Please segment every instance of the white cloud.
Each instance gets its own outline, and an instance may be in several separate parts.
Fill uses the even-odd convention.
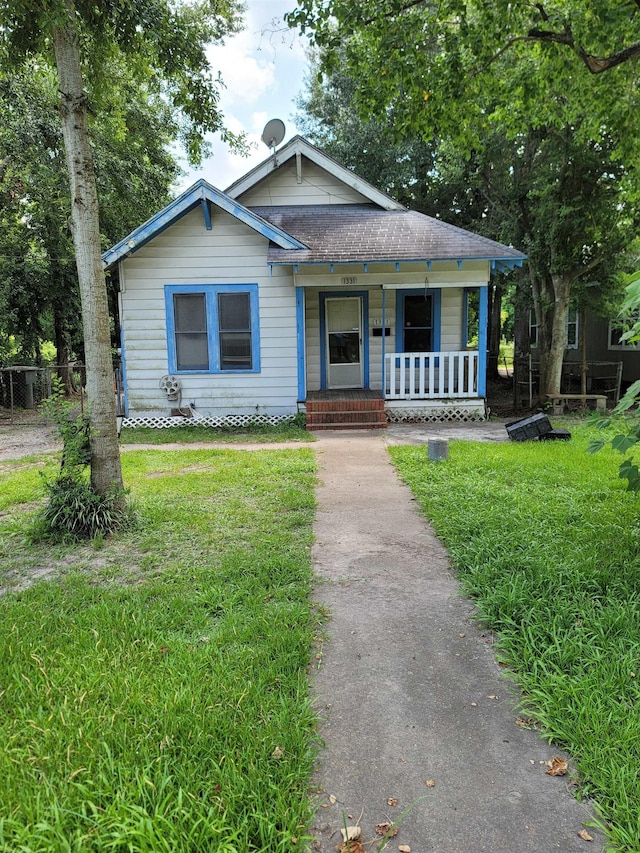
[[[244,131],[253,147],[248,158],[231,153],[225,145],[216,139],[211,140],[212,154],[197,172],[190,170],[180,186],[181,191],[199,177],[203,177],[222,190],[267,157],[269,153],[260,139],[264,126],[269,119],[279,117],[286,123],[286,140],[297,132],[290,117],[295,110],[294,101],[303,88],[303,79],[306,62],[304,41],[284,24],[284,13],[293,9],[292,0],[248,0],[243,31],[229,38],[225,44],[210,47],[208,54],[214,72],[220,71],[226,88],[222,90],[220,105],[224,115],[225,126],[236,133]]]

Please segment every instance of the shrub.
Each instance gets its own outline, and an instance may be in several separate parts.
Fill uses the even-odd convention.
[[[48,498],[47,504],[36,515],[32,531],[32,539],[46,539],[69,538],[77,540],[103,536],[127,525],[130,520],[130,512],[127,508],[122,490],[115,490],[103,496],[96,493],[89,482],[78,472],[66,473],[62,470],[55,480],[45,482]]]

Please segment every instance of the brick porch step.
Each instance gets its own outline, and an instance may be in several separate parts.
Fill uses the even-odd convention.
[[[358,395],[354,393],[327,399],[306,399],[306,425],[308,430],[347,429],[384,429],[387,425],[386,415],[384,409],[384,400],[370,395]]]

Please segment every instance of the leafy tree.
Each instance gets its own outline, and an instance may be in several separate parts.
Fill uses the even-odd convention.
[[[301,0],[289,19],[321,46],[323,70],[338,68],[356,82],[352,100],[362,115],[384,115],[393,110],[393,130],[397,138],[438,139],[437,171],[440,178],[452,170],[471,179],[464,203],[482,201],[490,215],[500,220],[500,231],[489,236],[514,244],[530,254],[529,273],[541,336],[544,391],[559,390],[567,314],[571,294],[583,283],[610,279],[607,262],[617,262],[633,231],[638,183],[630,165],[637,161],[638,139],[628,132],[638,105],[635,63],[640,24],[629,8],[581,0],[528,6],[524,4],[415,0],[368,0],[356,5],[343,0]],[[473,178],[482,175],[484,190]]]
[[[565,327],[569,301],[594,304],[618,285],[616,277],[625,247],[634,236],[635,214],[628,190],[632,172],[622,166],[611,138],[603,137],[599,144],[583,140],[579,132],[535,127],[514,136],[496,119],[488,128],[481,145],[471,150],[456,137],[448,140],[435,137],[427,143],[411,135],[398,141],[395,126],[395,107],[379,116],[361,116],[351,108],[358,85],[340,63],[335,70],[322,76],[317,66],[309,78],[307,98],[298,101],[306,116],[301,123],[307,132],[337,158],[416,209],[522,249],[529,253],[526,277],[521,272],[495,278],[492,294],[490,362],[497,374],[502,288],[517,280],[520,291],[530,292],[532,297],[519,296],[518,303],[536,309],[544,388],[559,385],[565,344]]]
[[[7,310],[0,314],[0,335],[13,338],[15,361],[40,363],[39,345],[42,338],[54,340],[59,374],[69,388],[68,361],[83,359],[81,316],[70,226],[70,198],[60,122],[57,110],[57,80],[49,68],[31,60],[22,69],[0,76],[0,109],[5,119],[0,130],[0,147],[4,155],[0,179],[0,290],[5,296]],[[168,148],[177,131],[165,103],[132,85],[123,68],[116,85],[116,68],[112,69],[114,105],[89,118],[101,201],[100,220],[102,242],[104,249],[148,216],[148,211],[165,205],[178,168]]]
[[[112,64],[125,63],[132,80],[164,95],[173,108],[184,117],[184,137],[190,157],[196,161],[202,151],[203,132],[217,129],[229,140],[232,136],[224,131],[218,105],[220,80],[211,77],[205,51],[206,45],[238,27],[238,0],[203,0],[179,5],[165,0],[45,0],[35,6],[30,0],[0,0],[0,67],[11,71],[29,55],[38,55],[55,67],[58,81],[59,104],[70,189],[72,230],[81,299],[88,393],[91,419],[91,484],[100,496],[123,485],[116,427],[107,290],[101,260],[98,196],[88,117],[91,111],[100,112],[113,89]]]

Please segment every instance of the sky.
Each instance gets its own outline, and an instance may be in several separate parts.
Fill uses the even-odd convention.
[[[296,5],[295,0],[246,0],[245,28],[235,36],[227,38],[224,45],[210,47],[208,54],[214,73],[219,70],[226,86],[222,94],[220,104],[227,128],[235,132],[245,131],[252,146],[250,156],[244,157],[230,153],[227,145],[214,138],[212,142],[212,156],[204,161],[198,170],[188,169],[187,174],[180,180],[178,189],[182,191],[201,176],[218,188],[223,190],[240,177],[269,156],[269,150],[261,141],[262,130],[269,119],[278,118],[284,122],[286,129],[284,143],[298,132],[294,124],[295,99],[303,91],[306,66],[305,50],[308,40],[285,26],[283,17],[285,12],[292,11]]]

